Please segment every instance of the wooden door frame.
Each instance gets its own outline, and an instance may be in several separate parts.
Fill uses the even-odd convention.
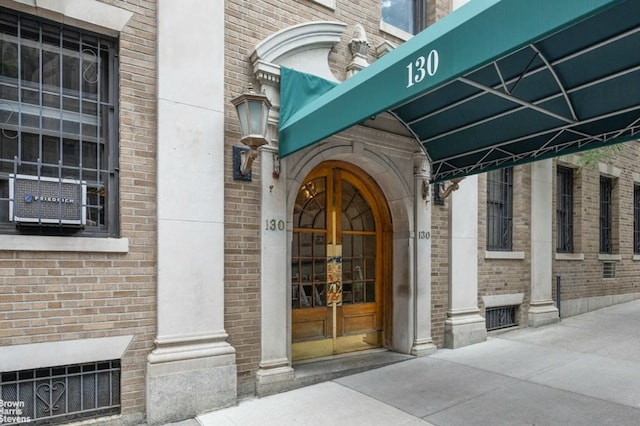
[[[379,257],[376,274],[380,277],[382,300],[381,306],[382,322],[382,347],[391,349],[393,341],[392,337],[393,325],[393,288],[392,284],[393,254],[393,229],[390,208],[382,190],[373,178],[361,168],[351,163],[338,160],[329,160],[316,165],[302,180],[295,193],[297,195],[304,183],[318,176],[330,176],[331,170],[338,169],[349,177],[347,181],[352,177],[358,184],[357,186],[365,189],[367,198],[376,213],[376,219],[378,220],[376,233],[379,237],[376,257]],[[293,315],[290,315],[290,323],[292,326]],[[291,310],[291,304],[287,304]]]

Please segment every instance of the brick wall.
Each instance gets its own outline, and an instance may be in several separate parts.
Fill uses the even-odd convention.
[[[449,220],[448,216],[449,198],[447,198],[442,206],[436,205],[432,205],[432,256],[431,260],[432,272],[432,338],[435,344],[439,347],[444,346],[445,321],[447,317],[448,301],[448,279],[449,257],[449,246],[448,242],[449,234]],[[437,187],[432,186],[433,190],[437,190]]]
[[[487,223],[486,219],[487,209],[487,183],[486,174],[479,175],[478,182],[478,253],[479,257],[478,276],[478,301],[482,316],[484,313],[484,306],[481,296],[520,293],[525,293],[523,307],[519,311],[519,324],[527,324],[527,307],[530,300],[530,264],[531,258],[530,254],[531,196],[531,178],[530,165],[514,167],[513,180],[513,216],[512,231],[513,251],[525,252],[525,259],[485,259],[485,253],[487,249]]]
[[[620,169],[620,176],[613,179],[613,254],[620,256],[621,261],[613,261],[616,265],[616,279],[603,278],[603,261],[599,259],[599,196],[600,192],[599,181],[602,174],[597,167],[576,168],[574,172],[574,234],[575,254],[584,254],[584,260],[555,260],[553,266],[553,275],[561,275],[562,289],[561,300],[640,292],[640,261],[633,260],[633,195],[634,185],[633,172],[636,168],[640,152],[640,148],[636,142],[622,144],[620,153],[613,158],[604,162]],[[555,220],[554,215],[554,248],[556,239]],[[554,209],[556,200],[554,192]]]
[[[449,250],[448,240],[449,236],[448,201],[447,199],[444,206],[432,205],[432,256],[431,260],[432,272],[432,329],[431,336],[434,343],[439,347],[444,346],[445,322],[447,317],[448,301],[448,284]],[[431,25],[451,12],[451,1],[427,0],[427,23]],[[432,190],[437,191],[437,187],[432,186]]]
[[[134,3],[114,0],[105,2],[135,12],[134,16],[120,36],[120,209],[121,236],[129,239],[129,254],[74,252],[0,251],[0,346],[134,334],[134,339],[122,361],[122,414],[141,414],[144,410],[146,357],[152,348],[156,327],[156,218],[155,214],[156,146],[155,58],[156,54],[156,1],[139,0]]]
[[[603,260],[599,259],[599,181],[602,174],[596,166],[583,168],[574,167],[574,254],[584,256],[584,260],[554,260],[551,284],[553,299],[557,300],[555,283],[556,275],[560,275],[562,284],[562,300],[576,299],[609,295],[616,295],[640,292],[640,261],[633,260],[633,171],[640,153],[637,142],[623,144],[619,154],[606,163],[620,170],[620,176],[614,178],[613,197],[613,253],[621,257],[621,261],[616,261],[616,279],[603,278]],[[525,260],[506,260],[484,259],[483,253],[486,249],[486,175],[479,176],[479,304],[482,313],[482,296],[523,292],[525,296],[519,319],[521,324],[527,324],[527,307],[530,300],[530,263],[531,177],[530,166],[515,167],[514,183],[514,216],[513,231],[514,251],[524,251]],[[556,237],[556,221],[555,212],[556,200],[554,167],[552,244],[553,256],[555,257]]]

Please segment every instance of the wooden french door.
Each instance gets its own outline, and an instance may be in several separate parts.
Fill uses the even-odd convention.
[[[379,347],[383,345],[383,325],[385,286],[389,274],[388,255],[385,242],[385,230],[389,228],[388,210],[380,191],[363,172],[338,162],[324,163],[310,174],[300,188],[297,196],[293,218],[291,303],[292,307],[292,356],[295,361]]]

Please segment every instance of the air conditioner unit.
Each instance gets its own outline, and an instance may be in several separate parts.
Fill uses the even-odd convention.
[[[45,225],[84,226],[86,222],[86,182],[72,179],[60,179],[16,174],[18,175],[10,175],[9,184],[10,197],[9,206],[9,216],[11,221],[18,223]]]

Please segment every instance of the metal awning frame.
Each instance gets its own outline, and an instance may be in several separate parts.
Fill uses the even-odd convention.
[[[566,122],[567,124],[522,137],[504,141],[488,148],[484,147],[451,157],[446,160],[432,162],[432,173],[439,176],[438,181],[464,174],[470,174],[479,169],[494,168],[506,163],[517,163],[529,158],[534,159],[546,154],[561,155],[562,151],[575,147],[580,150],[593,143],[605,143],[609,140],[621,137],[628,132],[629,140],[640,134],[640,119],[634,121],[624,128],[609,133],[592,135],[572,129],[577,126],[620,114],[640,110],[640,105],[583,120],[578,118],[569,96],[572,93],[640,70],[640,66],[636,66],[588,83],[568,89],[563,86],[554,68],[558,65],[591,51],[639,32],[640,28],[635,28],[580,50],[550,63],[533,43],[520,50],[532,49],[535,53],[530,62],[520,75],[508,80],[504,79],[497,59],[491,62],[499,78],[501,83],[493,87],[489,87],[468,78],[475,70],[444,85],[433,89],[407,102],[395,107],[397,108],[419,99],[456,82],[462,82],[481,91],[461,100],[422,116],[414,120],[404,123],[425,150],[427,145],[431,142],[467,129],[499,117],[503,117],[528,108]],[[427,139],[421,139],[410,129],[412,125],[487,94],[491,94],[513,102],[518,107],[486,119],[477,121]],[[517,98],[514,94],[520,81],[525,78],[544,71],[550,72],[558,86],[558,93],[530,102]],[[505,147],[531,137],[541,136],[547,134],[552,134],[546,143],[537,149],[522,153],[512,153]],[[538,105],[563,96],[572,117],[563,116],[538,106]],[[483,152],[487,153],[475,164],[460,168],[453,165],[449,160]],[[584,138],[572,141],[549,148],[549,144],[559,137],[564,131],[571,132]],[[496,160],[484,161],[496,150],[508,156]],[[538,56],[545,64],[534,69],[528,69]],[[453,170],[441,172],[442,166],[450,166]],[[389,112],[399,120],[403,121],[390,110]]]
[[[563,129],[550,138],[548,142],[540,148],[530,151],[516,154],[501,148],[501,145],[511,144],[523,139],[521,138],[506,142],[500,145],[495,145],[488,149],[481,149],[464,153],[450,159],[467,156],[470,154],[487,151],[481,160],[472,165],[465,167],[458,167],[451,171],[441,172],[441,168],[446,165],[452,167],[456,167],[446,160],[440,161],[434,161],[432,164],[432,173],[439,176],[438,181],[446,180],[457,176],[474,174],[475,171],[479,169],[500,168],[504,163],[516,164],[526,162],[523,160],[535,161],[535,159],[551,153],[555,156],[563,155],[562,152],[571,148],[577,148],[574,150],[570,150],[567,154],[591,148],[585,148],[588,144],[599,143],[604,143],[609,140],[621,137],[625,132],[629,132],[629,136],[626,140],[630,140],[640,136],[640,118],[626,128],[602,135],[598,138],[593,136],[586,136],[582,139],[572,141],[550,147],[547,146],[565,130],[572,131],[569,129]],[[495,160],[483,161],[495,151],[502,152],[508,156]],[[639,110],[639,107],[628,110]],[[541,132],[542,135],[550,132]]]

